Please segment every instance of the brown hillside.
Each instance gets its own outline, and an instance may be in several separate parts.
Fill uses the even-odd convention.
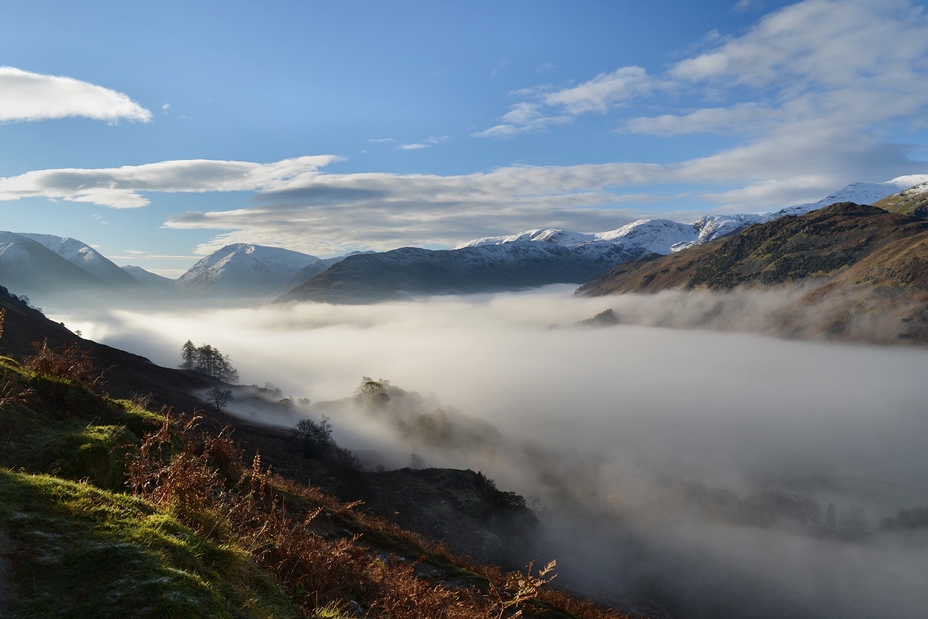
[[[848,203],[840,203],[797,217],[787,217],[752,227],[736,235],[666,256],[652,257],[619,266],[600,279],[580,287],[578,294],[597,296],[628,293],[653,293],[668,290],[724,292],[734,290],[764,290],[800,285],[809,290],[797,301],[790,301],[768,316],[765,332],[799,338],[821,337],[877,343],[928,343],[928,221],[911,216],[890,213],[879,208]]]
[[[787,217],[752,227],[734,236],[666,256],[648,258],[619,266],[601,278],[580,288],[579,293],[591,296],[632,292],[655,292],[668,289],[696,289],[727,290],[739,286],[768,286],[797,282],[811,278],[826,278],[840,275],[842,280],[865,286],[914,287],[928,291],[928,222],[913,217],[889,213],[879,208],[848,203],[840,203],[799,217]]]

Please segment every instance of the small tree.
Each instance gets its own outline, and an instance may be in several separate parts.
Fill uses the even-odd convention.
[[[296,434],[305,456],[309,457],[325,455],[333,445],[332,436],[332,427],[328,416],[322,415],[321,422],[316,422],[310,419],[303,419],[296,424]]]
[[[207,401],[215,406],[215,407],[218,412],[222,412],[223,407],[232,399],[232,394],[230,390],[224,390],[217,386],[210,389],[207,393]]]
[[[183,360],[181,367],[187,370],[194,370],[197,360],[197,348],[189,338],[183,346],[181,352],[181,356]]]

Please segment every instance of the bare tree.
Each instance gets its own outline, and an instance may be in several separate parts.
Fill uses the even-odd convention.
[[[210,389],[207,393],[207,401],[215,406],[218,412],[221,412],[223,408],[232,398],[232,394],[230,390],[224,390],[217,386]]]

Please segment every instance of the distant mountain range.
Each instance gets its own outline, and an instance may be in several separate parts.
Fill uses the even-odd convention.
[[[246,297],[287,301],[314,301],[338,303],[361,303],[425,294],[514,290],[556,283],[583,283],[596,279],[618,265],[653,254],[668,255],[696,247],[787,216],[805,214],[839,202],[874,203],[892,212],[928,217],[928,175],[900,177],[884,183],[854,183],[816,203],[794,206],[768,213],[705,216],[689,225],[665,219],[644,219],[605,233],[583,233],[554,229],[536,229],[513,235],[476,239],[449,250],[403,248],[385,252],[361,252],[325,259],[294,251],[251,244],[229,244],[199,261],[177,280],[167,279],[136,266],[119,267],[94,249],[77,239],[50,235],[0,232],[0,283],[16,292],[37,295],[52,292],[123,290],[148,290],[185,297]]]
[[[279,301],[310,301],[340,303],[363,303],[423,294],[509,290],[559,283],[582,283],[597,278],[615,266],[653,253],[666,255],[734,234],[751,226],[809,212],[843,201],[870,203],[885,198],[917,183],[928,181],[928,175],[899,177],[885,183],[854,183],[818,202],[790,207],[771,213],[706,216],[689,225],[665,219],[640,220],[609,232],[587,234],[555,229],[537,229],[510,236],[488,237],[467,242],[451,250],[399,249],[382,253],[348,257],[307,282],[280,296]]]

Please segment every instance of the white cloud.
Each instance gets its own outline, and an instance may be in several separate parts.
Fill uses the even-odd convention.
[[[269,164],[234,161],[196,160],[175,160],[135,166],[98,169],[56,169],[35,171],[17,176],[0,179],[0,202],[29,197],[39,197],[89,203],[116,208],[134,208],[149,205],[149,200],[141,194],[148,192],[166,192],[259,191],[271,189],[284,189],[291,184],[304,182],[308,177],[317,174],[318,169],[338,159],[330,154],[289,159]]]
[[[765,4],[763,0],[739,0],[732,9],[735,12],[746,12],[752,10],[761,10]]]
[[[509,112],[500,119],[504,122],[500,124],[475,134],[478,137],[510,137],[520,133],[544,130],[551,126],[569,123],[572,119],[567,116],[547,116],[542,113],[540,104],[521,102],[512,106]]]
[[[415,150],[427,148],[446,142],[451,136],[432,136],[423,142],[415,143],[407,143],[398,145],[397,149],[406,151],[411,150]]]
[[[727,183],[735,186],[702,194],[723,205],[729,199],[746,201],[728,205],[742,209],[763,208],[818,190],[828,192],[854,180],[876,181],[924,169],[924,164],[908,159],[907,140],[928,112],[928,20],[923,9],[906,0],[806,0],[767,14],[739,36],[725,36],[714,32],[702,42],[703,50],[652,76],[641,67],[627,66],[576,85],[552,92],[550,87],[527,88],[513,93],[526,99],[512,106],[502,123],[475,135],[507,137],[547,128],[552,122],[568,122],[579,114],[614,114],[620,134],[645,134],[669,137],[701,133],[736,136],[742,143],[672,167],[682,181],[697,183]],[[668,110],[660,115],[622,118],[622,109],[640,104]],[[758,8],[757,2],[740,2],[736,9]]]
[[[703,108],[684,115],[667,114],[655,117],[641,117],[629,119],[617,132],[647,134],[667,137],[687,134],[708,133],[724,134],[729,133],[748,133],[755,132],[762,126],[769,126],[775,116],[774,111],[752,102],[725,108]]]
[[[807,0],[767,15],[738,37],[713,36],[706,49],[652,77],[639,67],[626,67],[559,91],[538,88],[510,108],[499,124],[476,135],[506,137],[568,123],[579,114],[622,111],[626,103],[644,99],[654,105],[657,92],[675,95],[661,103],[663,114],[618,120],[619,132],[668,136],[702,133],[733,135],[740,143],[687,160],[661,164],[625,162],[567,166],[508,166],[488,172],[448,176],[371,173],[331,174],[319,170],[336,159],[332,156],[306,157],[265,164],[227,161],[172,161],[100,170],[43,170],[0,180],[0,201],[35,196],[123,207],[145,206],[149,192],[256,191],[250,208],[183,213],[167,218],[166,227],[217,230],[219,235],[199,252],[236,240],[287,246],[321,255],[363,248],[387,249],[405,245],[453,245],[473,238],[550,226],[586,231],[610,230],[643,214],[643,207],[656,200],[674,201],[675,217],[685,218],[693,209],[749,212],[817,200],[852,181],[883,181],[901,174],[926,172],[926,164],[910,160],[903,127],[925,116],[928,106],[928,22],[922,12],[905,1]],[[371,140],[410,150],[444,142],[446,135],[406,144],[387,138]]]
[[[577,86],[545,95],[544,102],[550,106],[561,106],[569,113],[575,115],[591,112],[605,113],[611,107],[638,96],[651,92],[657,84],[647,74],[644,68],[629,65],[608,73],[601,73],[591,80]]]
[[[33,121],[71,117],[84,117],[114,122],[122,119],[147,122],[152,118],[151,112],[134,102],[125,94],[72,78],[37,74],[10,67],[0,67],[0,121]]]

